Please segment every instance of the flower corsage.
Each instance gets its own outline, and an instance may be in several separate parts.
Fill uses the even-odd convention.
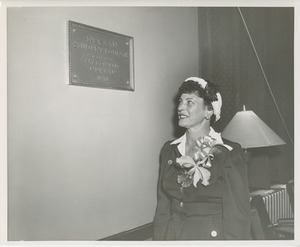
[[[226,146],[221,143],[217,143],[216,139],[209,136],[205,136],[198,140],[197,139],[195,146],[195,150],[192,157],[188,156],[182,156],[176,159],[177,164],[182,168],[181,172],[177,178],[177,182],[183,187],[189,187],[192,183],[196,187],[199,180],[201,180],[203,185],[205,186],[209,185],[209,181],[211,174],[209,170],[211,166],[211,162],[214,158],[214,151],[213,147],[217,145]]]

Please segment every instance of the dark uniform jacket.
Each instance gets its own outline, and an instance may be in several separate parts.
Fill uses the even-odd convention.
[[[247,169],[246,165],[243,160],[242,150],[239,144],[223,139],[224,143],[234,148],[230,151],[224,147],[220,146],[214,157],[210,171],[211,172],[210,185],[204,187],[199,180],[197,188],[192,185],[184,189],[177,181],[177,177],[180,172],[180,167],[176,166],[176,159],[181,156],[177,148],[178,145],[170,145],[172,142],[168,142],[162,147],[160,158],[160,166],[158,186],[158,202],[154,219],[154,240],[246,240],[250,239],[250,208],[248,184]]]

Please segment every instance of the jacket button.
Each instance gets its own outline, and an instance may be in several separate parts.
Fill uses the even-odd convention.
[[[214,229],[211,233],[212,238],[213,237],[216,237],[217,235],[217,233]]]
[[[182,202],[180,202],[180,207],[183,207],[184,203]]]
[[[174,163],[173,162],[172,160],[168,160],[168,164],[170,165]]]

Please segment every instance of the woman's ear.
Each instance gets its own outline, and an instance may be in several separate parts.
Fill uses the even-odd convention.
[[[213,114],[213,110],[211,110],[208,108],[207,108],[205,116],[205,119],[210,119]]]

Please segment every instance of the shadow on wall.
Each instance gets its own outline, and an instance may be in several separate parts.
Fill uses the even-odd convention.
[[[178,125],[178,121],[177,108],[179,100],[179,96],[176,94],[173,99],[173,114],[172,119],[173,133],[174,137],[177,138],[181,137],[185,132],[185,128],[183,128]]]

